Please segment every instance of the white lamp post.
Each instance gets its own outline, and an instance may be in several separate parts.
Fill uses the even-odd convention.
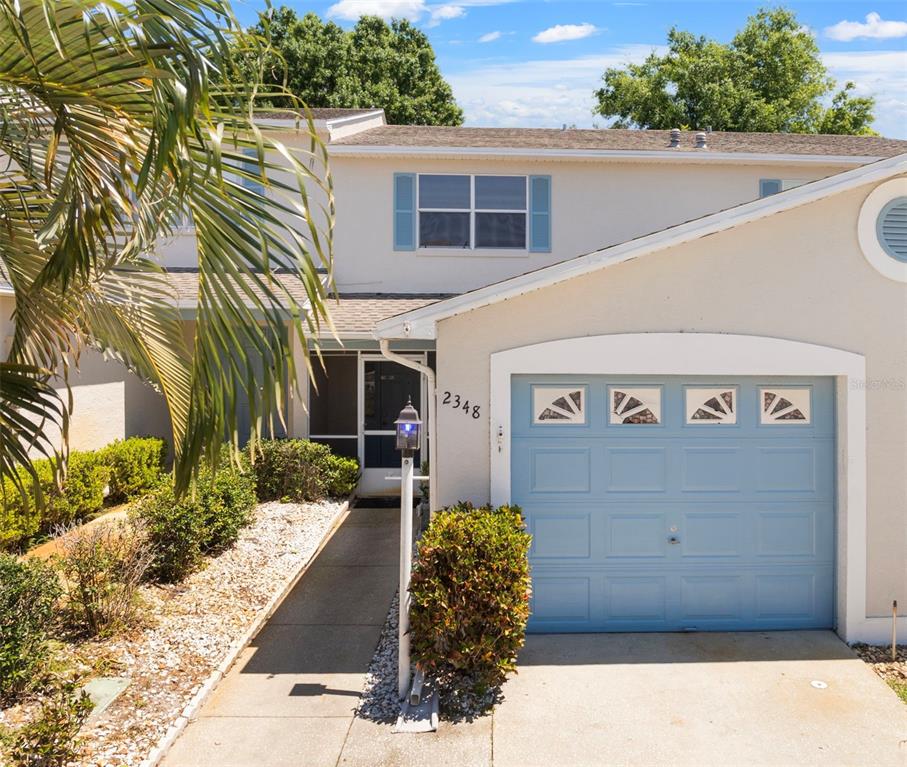
[[[396,448],[401,451],[402,458],[401,471],[401,506],[398,637],[399,641],[398,664],[398,692],[401,700],[406,697],[410,681],[410,660],[409,615],[410,600],[409,587],[412,565],[412,523],[413,507],[414,453],[420,448],[421,428],[422,422],[410,399],[395,422],[396,430]]]

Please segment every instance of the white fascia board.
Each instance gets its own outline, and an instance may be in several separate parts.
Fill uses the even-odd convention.
[[[361,114],[351,115],[335,118],[331,118],[324,121],[328,128],[340,127],[370,120],[378,116],[382,118],[381,123],[386,125],[386,120],[384,114],[384,109],[378,108]]]
[[[859,186],[883,180],[907,171],[907,153],[892,158],[806,184],[784,192],[747,203],[663,230],[545,267],[387,319],[376,324],[375,333],[376,338],[411,338],[436,339],[436,323],[446,318],[514,297],[655,252],[686,243],[825,198]]]
[[[483,158],[551,160],[606,160],[630,162],[642,162],[717,163],[775,165],[819,165],[853,167],[877,162],[883,158],[871,156],[720,152],[708,150],[600,150],[578,149],[544,149],[501,147],[382,146],[342,144],[330,147],[333,155],[355,157],[396,157]]]

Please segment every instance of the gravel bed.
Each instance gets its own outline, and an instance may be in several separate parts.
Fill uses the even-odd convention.
[[[214,669],[221,663],[232,643],[240,638],[279,588],[313,555],[342,507],[338,501],[303,504],[266,503],[256,507],[254,523],[243,530],[235,546],[218,557],[206,560],[206,567],[175,586],[144,585],[141,592],[147,624],[124,636],[67,646],[71,661],[96,675],[130,677],[130,685],[98,719],[82,731],[83,751],[77,767],[115,767],[140,764],[175,720]]]
[[[383,723],[395,722],[401,708],[397,693],[398,621],[398,594],[394,595],[375,653],[369,666],[363,691],[356,714],[360,718]],[[462,690],[442,689],[440,693],[440,713],[445,720],[454,722],[471,721],[477,717],[489,713],[492,707],[503,699],[500,689],[492,690],[482,697]]]
[[[893,688],[905,703],[907,703],[907,645],[897,645],[897,660],[893,661],[891,657],[891,646],[874,646],[863,644],[855,644],[852,649],[867,663],[872,666],[873,670]]]
[[[394,722],[400,712],[400,704],[397,693],[398,620],[399,614],[398,591],[396,592],[391,603],[377,647],[368,669],[362,695],[355,714],[361,718],[384,723]]]

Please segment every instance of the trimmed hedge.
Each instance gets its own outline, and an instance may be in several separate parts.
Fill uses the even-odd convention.
[[[360,474],[357,460],[334,455],[328,446],[302,439],[263,440],[256,448],[253,461],[250,450],[250,459],[256,480],[256,490],[259,501],[313,501],[328,497],[346,497],[355,490]]]
[[[437,680],[448,706],[455,709],[457,698],[465,695],[478,696],[486,703],[492,702],[489,696],[515,668],[518,650],[522,647],[529,613],[530,579],[528,556],[531,537],[525,530],[520,508],[512,506],[474,508],[470,503],[461,503],[436,514],[420,541],[411,581],[411,631],[413,656],[422,669]]]
[[[45,506],[39,508],[31,477],[20,467],[19,472],[27,491],[23,497],[10,479],[4,479],[2,505],[0,509],[0,550],[12,551],[23,548],[34,538],[51,533],[56,527],[79,521],[101,510],[105,503],[105,489],[109,488],[108,503],[133,499],[148,491],[161,480],[165,444],[160,439],[132,437],[95,451],[74,451],[70,453],[66,476],[61,490],[55,483],[52,462],[46,459],[35,460],[34,464]]]
[[[125,440],[115,442],[100,451],[110,470],[108,503],[119,503],[136,499],[153,489],[160,481],[164,466],[165,452],[165,444],[163,440],[155,437],[132,437]]]

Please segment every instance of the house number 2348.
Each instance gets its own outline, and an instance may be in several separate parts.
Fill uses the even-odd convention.
[[[463,400],[459,394],[454,394],[449,391],[444,391],[441,405],[446,405],[456,410],[460,410],[469,415],[474,419],[480,419],[480,405],[470,405],[469,400]]]

